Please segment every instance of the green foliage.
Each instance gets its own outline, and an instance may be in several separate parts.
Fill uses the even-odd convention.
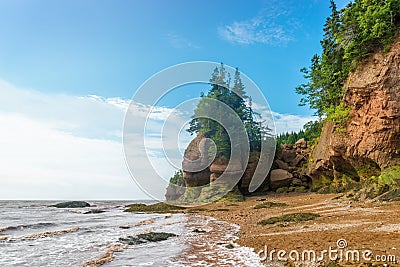
[[[318,138],[321,134],[323,124],[322,121],[316,120],[317,121],[312,121],[308,122],[303,126],[304,132],[305,140],[310,142]]]
[[[172,178],[170,178],[170,183],[173,184],[180,186],[185,186],[185,182],[183,178],[183,174],[182,170],[178,170],[178,172],[177,170]]]
[[[385,201],[400,200],[400,166],[398,165],[389,166],[385,168],[381,171],[379,167],[375,164],[372,164],[367,167],[357,170],[358,174],[361,174],[362,178],[361,182],[351,191],[346,194],[347,197],[351,198],[356,201],[363,201],[367,199],[373,199],[377,198],[378,200]],[[368,176],[372,174],[372,176]]]
[[[335,130],[340,133],[344,133],[345,131],[345,126],[349,120],[350,118],[350,107],[345,107],[344,102],[341,102],[339,105],[335,106],[330,106],[326,111],[327,117],[327,121],[329,121],[334,122],[336,126]]]
[[[238,68],[235,73],[232,87],[230,75],[226,71],[222,62],[220,66],[215,68],[210,80],[211,87],[206,96],[202,93],[201,99],[195,109],[193,118],[190,122],[188,131],[192,134],[196,133],[200,133],[207,137],[212,139],[216,145],[216,156],[229,158],[231,145],[227,131],[218,121],[236,121],[235,115],[227,114],[219,106],[214,104],[214,100],[225,104],[231,108],[235,112],[242,122],[242,124],[232,123],[232,125],[225,125],[231,133],[238,133],[241,131],[246,131],[250,144],[250,151],[261,151],[261,139],[268,134],[271,129],[262,127],[259,121],[260,115],[253,111],[251,98],[246,95],[244,86],[241,80]],[[211,114],[216,120],[208,118],[207,114]]]
[[[296,187],[294,188],[294,192],[299,193],[304,193],[308,192],[307,188],[303,186],[299,186],[301,187]]]
[[[312,186],[311,191],[312,191],[316,192],[325,187],[329,186],[331,184],[332,180],[330,177],[326,176],[321,176],[318,180],[313,183]]]
[[[216,202],[241,202],[245,200],[244,196],[243,195],[240,191],[238,187],[239,186],[235,186],[234,188],[225,195],[221,198]]]
[[[372,161],[363,162],[363,164],[361,167],[357,168],[357,174],[362,182],[368,182],[372,177],[376,177],[380,175],[381,174],[381,170],[378,164]]]
[[[285,144],[290,144],[294,145],[296,141],[302,138],[305,138],[305,132],[302,130],[298,131],[300,132],[294,132],[288,133],[290,132],[283,133],[278,135],[276,141],[278,146]]]
[[[278,217],[272,217],[268,219],[260,221],[256,224],[263,225],[274,224],[280,222],[294,222],[298,223],[299,222],[303,222],[316,219],[316,218],[321,217],[321,215],[313,213],[293,213],[289,214],[286,214],[282,216]]]
[[[307,105],[316,111],[316,115],[322,117],[335,110],[336,107],[341,105],[344,92],[344,83],[348,76],[350,71],[367,55],[382,49],[386,49],[394,40],[400,24],[400,0],[356,0],[348,5],[345,9],[338,11],[335,2],[331,0],[331,15],[328,17],[324,26],[324,36],[321,42],[322,50],[322,54],[313,56],[310,67],[301,69],[307,82],[297,87],[296,92],[301,95],[300,105]]]
[[[392,42],[397,31],[400,20],[400,0],[357,0],[353,3],[349,4],[347,8],[342,11],[342,24],[340,32],[337,34],[338,42],[342,44],[345,52],[344,57],[347,61],[358,61],[363,57],[378,50],[383,48]]]
[[[280,145],[286,144],[290,144],[294,145],[296,141],[297,141],[302,138],[304,138],[307,142],[311,142],[320,136],[322,128],[322,124],[323,125],[321,121],[315,120],[317,121],[311,121],[307,123],[303,126],[303,130],[298,131],[300,132],[283,133],[277,136],[276,141],[278,147],[280,147]]]
[[[182,202],[184,202],[191,203],[196,201],[199,197],[202,191],[202,188],[200,187],[186,187],[185,190],[184,194],[178,199]]]
[[[221,195],[222,192],[226,192],[226,187],[223,185],[216,183],[211,183],[210,185],[205,187],[199,191],[201,193],[197,196],[195,196],[195,198],[198,202],[202,202],[204,201],[209,202],[213,202],[221,200]],[[241,196],[242,198],[243,200],[243,196]],[[224,199],[222,200],[223,202],[224,200]]]
[[[287,187],[280,187],[282,188],[278,188],[276,191],[277,194],[280,194],[289,192],[289,188]]]
[[[353,177],[349,175],[345,174],[344,174],[340,177],[336,177],[331,180],[329,177],[325,177],[323,176],[320,180],[313,184],[312,190],[317,192],[318,193],[322,194],[341,193],[347,192],[351,190],[356,189],[360,187],[360,185],[357,180]]]
[[[392,166],[385,168],[377,178],[378,183],[384,185],[400,185],[400,166],[395,165],[397,166]]]

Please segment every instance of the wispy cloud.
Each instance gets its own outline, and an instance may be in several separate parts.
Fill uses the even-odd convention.
[[[218,32],[221,38],[230,42],[247,45],[252,44],[259,43],[277,46],[284,45],[294,40],[293,31],[298,23],[289,18],[290,11],[285,7],[280,4],[271,4],[268,9],[264,9],[256,16],[247,20],[239,21],[235,21],[228,25],[221,26],[218,28]]]
[[[262,119],[267,121],[264,122],[269,126],[267,127],[271,128],[273,124],[275,126],[275,130],[273,134],[277,135],[288,132],[297,132],[303,129],[303,127],[307,122],[316,120],[316,117],[312,116],[303,116],[299,115],[291,114],[280,113],[272,111],[268,107],[253,102],[252,104],[253,110],[260,114]]]
[[[171,46],[177,49],[181,49],[186,48],[197,49],[201,47],[199,46],[186,38],[180,35],[173,33],[171,33],[166,36],[166,38],[167,40]]]
[[[307,122],[316,120],[316,117],[310,116],[302,116],[290,114],[281,114],[276,112],[272,112],[273,117],[275,122],[276,132],[278,134],[289,132],[297,132],[302,129],[303,129],[303,127]]]

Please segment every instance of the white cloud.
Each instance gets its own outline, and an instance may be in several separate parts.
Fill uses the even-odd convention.
[[[273,117],[275,122],[276,132],[278,134],[289,132],[297,132],[302,129],[303,129],[304,124],[308,123],[307,122],[316,120],[316,118],[311,116],[303,116],[288,114],[282,114],[274,112],[272,112]]]
[[[264,121],[266,118],[266,123],[270,128],[273,123],[275,126],[275,134],[280,135],[278,134],[289,132],[297,132],[303,129],[303,127],[307,122],[316,120],[316,117],[312,116],[303,116],[291,114],[284,114],[272,111],[268,107],[253,102],[252,105],[253,110],[260,114]]]
[[[0,124],[3,128],[0,132],[0,160],[1,164],[0,175],[0,199],[56,199],[69,198],[94,199],[139,199],[148,198],[135,184],[131,178],[124,161],[122,142],[122,130],[124,115],[130,101],[118,98],[105,98],[97,96],[76,96],[56,94],[47,94],[32,90],[18,88],[4,81],[0,81]],[[156,125],[162,125],[163,119],[172,112],[169,108],[155,107],[156,112],[149,120]],[[136,111],[138,116],[143,116],[150,107],[134,102],[131,107]],[[161,172],[164,177],[168,177],[173,170],[163,168]],[[143,139],[143,129],[137,129],[136,134]],[[154,140],[154,145],[149,144],[149,149],[156,148],[157,144]],[[151,136],[145,137],[150,140],[158,138]],[[141,175],[146,175],[147,170],[143,169]],[[138,157],[139,162],[143,159]]]
[[[0,160],[2,167],[0,173],[0,199],[7,199],[121,199],[142,199],[146,197],[135,185],[130,178],[123,159],[121,143],[111,140],[103,140],[80,137],[55,129],[53,124],[36,121],[21,114],[0,112],[0,123],[3,129],[0,133]]]
[[[46,94],[34,90],[18,88],[4,81],[0,81],[0,112],[4,113],[8,112],[22,114],[27,117],[36,121],[50,123],[52,128],[73,134],[73,135],[90,138],[121,140],[120,134],[116,135],[115,130],[121,128],[124,115],[124,109],[119,108],[103,99],[93,96],[84,97],[61,94]]]
[[[218,32],[221,37],[229,42],[248,45],[249,44],[259,43],[271,45],[285,45],[294,39],[292,32],[297,25],[288,19],[288,10],[278,4],[274,4],[268,9],[262,10],[259,15],[244,21],[235,21],[231,24],[222,26],[218,28]]]

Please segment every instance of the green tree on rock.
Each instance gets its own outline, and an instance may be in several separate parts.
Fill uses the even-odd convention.
[[[212,139],[216,145],[218,157],[230,158],[231,146],[230,139],[226,129],[219,123],[215,120],[222,121],[222,115],[226,121],[230,121],[225,118],[230,115],[223,112],[223,110],[218,110],[218,106],[212,105],[211,100],[219,101],[227,105],[235,112],[242,122],[241,126],[245,129],[250,142],[250,151],[260,151],[261,147],[261,139],[264,131],[269,130],[263,128],[260,123],[256,118],[258,115],[252,108],[251,100],[246,94],[244,85],[241,79],[239,70],[237,68],[234,75],[233,85],[229,74],[222,63],[220,66],[215,68],[211,76],[210,83],[211,87],[206,95],[202,94],[199,102],[194,111],[193,117],[189,124],[188,130],[191,134],[198,133],[202,134],[206,137]],[[210,118],[202,117],[206,112],[212,113],[216,120]],[[229,132],[234,133],[239,129],[231,128]],[[226,127],[238,127],[238,125],[233,124]]]

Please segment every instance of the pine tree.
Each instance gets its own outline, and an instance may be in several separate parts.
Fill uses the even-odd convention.
[[[307,82],[297,87],[296,92],[301,95],[300,105],[309,105],[310,108],[316,110],[315,114],[321,118],[325,116],[329,119],[342,113],[346,115],[346,111],[343,107],[344,84],[349,74],[366,55],[382,49],[387,49],[399,33],[400,17],[400,0],[357,0],[351,2],[345,9],[338,11],[335,2],[331,0],[330,3],[331,15],[328,17],[324,26],[324,34],[321,44],[323,50],[321,55],[313,55],[310,68],[303,68],[302,71]]]
[[[327,19],[324,28],[324,37],[321,43],[323,49],[322,56],[314,55],[311,61],[311,65],[310,69],[304,68],[300,71],[304,72],[304,76],[309,82],[296,88],[296,92],[304,96],[300,101],[300,105],[304,105],[309,104],[310,108],[315,109],[318,116],[322,117],[330,106],[336,106],[340,103],[343,93],[343,86],[347,73],[343,71],[343,59],[344,51],[337,41],[337,36],[341,28],[340,15],[337,9],[335,2],[332,0],[330,2],[331,14]]]
[[[202,94],[200,100],[194,111],[194,116],[190,122],[188,131],[192,134],[196,133],[200,133],[209,138],[213,139],[217,148],[217,156],[230,157],[230,152],[231,142],[226,129],[216,121],[208,118],[202,118],[202,114],[212,114],[217,120],[222,121],[222,115],[226,121],[231,121],[225,117],[230,115],[220,110],[218,105],[212,105],[211,99],[222,102],[231,108],[235,112],[242,122],[249,138],[251,151],[260,151],[261,147],[261,141],[263,134],[271,130],[263,127],[255,118],[260,115],[253,111],[252,107],[251,100],[246,94],[244,85],[241,79],[239,70],[236,69],[233,80],[233,84],[232,88],[230,76],[227,72],[222,62],[220,68],[216,67],[211,75],[210,83],[211,87],[209,91],[206,95]],[[240,129],[230,128],[230,132],[234,134]],[[227,127],[238,127],[238,125],[229,125],[228,123]],[[250,100],[246,104],[246,99]],[[232,117],[232,121],[236,120]]]

